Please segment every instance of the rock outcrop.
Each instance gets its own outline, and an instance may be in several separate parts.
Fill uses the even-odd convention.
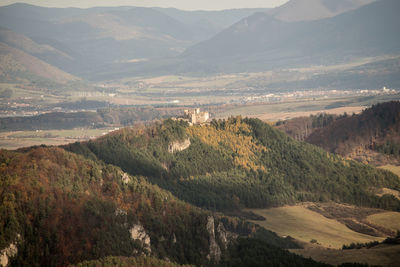
[[[228,236],[229,238],[229,234],[225,229],[222,223],[220,222],[217,227],[217,233],[218,239],[222,245],[225,250],[227,249],[229,241]]]
[[[123,173],[121,177],[121,179],[124,184],[128,184],[130,182],[130,178],[128,174],[127,173]]]
[[[9,262],[9,258],[13,257],[13,256],[17,255],[18,251],[17,245],[15,243],[11,243],[9,246],[0,251],[0,265],[3,266],[7,266]]]
[[[168,151],[169,153],[173,153],[177,151],[182,151],[186,149],[190,146],[191,143],[189,138],[186,139],[181,141],[177,141],[171,142],[168,146]]]
[[[144,253],[148,255],[151,253],[151,241],[149,236],[146,232],[144,228],[141,224],[136,224],[128,231],[130,231],[131,237],[133,240],[137,240],[141,243]]]
[[[237,239],[238,235],[234,233],[227,231],[224,226],[222,222],[219,222],[217,227],[215,227],[215,221],[213,216],[208,216],[207,221],[206,228],[209,235],[209,254],[206,256],[208,260],[213,261],[218,263],[220,261],[222,252],[228,249],[228,246],[231,241]]]
[[[209,250],[209,254],[207,255],[207,259],[211,261],[219,262],[221,257],[221,250],[219,246],[216,241],[215,231],[214,218],[213,216],[209,216],[208,215],[207,220],[206,228],[209,235],[209,244],[210,242]]]

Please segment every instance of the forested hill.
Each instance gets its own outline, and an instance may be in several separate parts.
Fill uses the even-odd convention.
[[[145,177],[129,175],[117,167],[90,160],[56,147],[38,147],[15,151],[0,150],[0,238],[1,264],[12,266],[65,266],[85,261],[102,262],[108,266],[128,263],[134,266],[161,266],[176,266],[180,264],[193,264],[197,266],[213,266],[218,262],[223,266],[233,266],[231,261],[246,266],[246,261],[256,262],[260,266],[326,266],[290,253],[282,249],[299,247],[290,239],[284,239],[271,232],[241,220],[211,213],[179,200],[170,193],[146,181]],[[237,259],[235,253],[244,245],[253,247],[255,251],[262,250],[265,254],[273,257],[254,259],[249,251],[241,251],[242,259]],[[109,256],[120,256],[115,258],[105,258]]]
[[[331,152],[337,153],[343,156],[351,156],[355,158],[363,153],[368,155],[374,158],[374,151],[386,154],[390,156],[399,162],[400,148],[400,102],[396,101],[392,101],[375,105],[365,110],[361,114],[339,119],[324,127],[313,132],[305,141],[319,146]]]
[[[309,137],[315,130],[325,127],[335,121],[342,118],[347,117],[346,113],[340,116],[331,114],[322,113],[317,115],[311,115],[308,117],[297,117],[290,119],[276,122],[275,127],[281,130],[290,136],[299,141],[303,141]]]
[[[376,196],[374,190],[380,188],[389,188],[400,191],[400,182],[394,174],[334,155],[310,144],[298,142],[283,133],[256,119],[244,119],[238,117],[227,120],[212,121],[210,125],[188,126],[185,122],[168,120],[145,128],[127,128],[93,141],[68,145],[66,149],[93,159],[99,159],[107,163],[116,165],[132,175],[142,175],[182,199],[198,206],[214,210],[229,210],[247,207],[270,207],[304,201],[332,201],[396,210],[400,210],[400,201],[389,195]],[[175,147],[183,149],[172,152],[168,150]]]
[[[192,207],[176,199],[169,193],[147,183],[143,178],[126,175],[118,168],[88,160],[59,148],[50,148],[38,147],[25,152],[10,152],[4,150],[0,152],[1,170],[1,178],[0,249],[2,250],[13,243],[18,247],[18,253],[11,261],[12,266],[63,266],[85,260],[94,259],[111,255],[131,256],[135,250],[139,253],[149,253],[148,248],[138,240],[132,240],[130,230],[141,224],[146,231],[142,234],[150,238],[151,249],[155,246],[158,250],[153,254],[162,257],[167,256],[173,260],[183,262],[198,262],[202,255],[207,253],[208,240],[195,240],[206,236],[207,213]],[[172,246],[173,237],[180,241]],[[197,255],[191,255],[188,251],[198,251]],[[159,239],[163,236],[167,240],[163,242]],[[185,230],[179,228],[185,225]],[[194,240],[193,243],[186,240]]]
[[[104,262],[128,262],[160,264],[166,261],[179,264],[193,264],[199,266],[273,266],[324,266],[281,249],[298,246],[290,239],[284,239],[251,223],[211,212],[214,210],[234,210],[244,207],[260,207],[275,206],[302,201],[337,201],[400,211],[400,202],[391,196],[375,197],[374,190],[382,187],[400,190],[399,179],[391,173],[332,155],[312,145],[298,142],[258,120],[237,117],[224,121],[213,121],[210,125],[190,126],[185,122],[169,120],[146,127],[126,128],[96,140],[62,147],[33,147],[14,151],[0,150],[0,238],[1,264],[6,259],[11,266],[65,266],[82,262],[97,264]]]

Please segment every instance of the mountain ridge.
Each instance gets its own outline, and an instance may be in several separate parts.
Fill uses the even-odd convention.
[[[144,175],[152,182],[172,192],[178,197],[195,205],[218,210],[234,210],[240,208],[264,208],[305,201],[339,201],[351,204],[371,205],[375,207],[400,208],[398,201],[390,196],[379,199],[371,188],[387,187],[400,190],[399,179],[393,174],[332,155],[312,145],[297,142],[277,130],[258,120],[250,119],[243,119],[239,117],[223,121],[215,121],[207,126],[194,126],[188,127],[182,122],[166,121],[162,124],[140,129],[125,129],[94,141],[70,144],[64,147],[68,150],[92,158],[97,158],[105,162],[119,166],[125,171],[134,175]],[[182,140],[190,137],[190,147],[174,154],[168,152],[168,144],[174,140]]]
[[[84,78],[89,78],[103,71],[103,67],[110,72],[117,67],[124,69],[126,65],[134,66],[139,64],[134,60],[153,61],[151,68],[160,64],[160,57],[164,60],[177,56],[187,47],[196,42],[210,37],[226,26],[238,16],[248,16],[252,10],[232,10],[217,12],[213,12],[209,18],[202,12],[179,11],[178,13],[167,9],[132,7],[107,7],[83,9],[71,8],[45,8],[24,4],[14,4],[0,8],[0,23],[2,27],[23,35],[41,45],[47,45],[67,55],[71,59],[67,60],[47,54],[41,54],[41,59],[65,71]],[[182,18],[181,20],[174,18],[174,16]],[[208,21],[202,24],[201,20]],[[34,57],[38,55],[31,53]],[[192,20],[186,18],[190,16]]]
[[[341,61],[345,58],[355,58],[375,54],[384,54],[399,53],[399,40],[396,27],[400,22],[395,11],[400,8],[397,0],[380,0],[331,18],[326,18],[321,20],[292,23],[281,21],[268,14],[258,13],[242,20],[209,40],[188,48],[182,56],[188,60],[203,62],[225,71],[244,71],[245,69],[258,70],[272,68],[271,65],[280,66],[294,65],[321,64],[331,62]]]
[[[399,8],[395,0],[383,0],[370,3],[370,0],[342,0],[333,4],[329,1],[314,0],[332,13],[313,12],[320,15],[316,21],[307,12],[311,10],[309,2],[293,1],[275,9],[246,9],[209,12],[203,11],[184,11],[171,9],[127,7],[79,9],[65,9],[43,8],[20,4],[0,8],[0,24],[4,27],[30,38],[36,43],[51,46],[69,59],[47,53],[39,55],[31,54],[65,71],[77,76],[93,80],[104,80],[132,76],[175,74],[189,73],[206,74],[210,73],[253,72],[300,66],[332,64],[346,62],[362,57],[377,55],[399,54],[399,39],[395,25],[400,24],[394,11]],[[302,18],[291,22],[279,19],[279,12],[288,13],[289,18],[301,13]],[[295,12],[300,8],[288,8],[287,5],[302,6],[307,13]]]
[[[364,5],[371,3],[376,0],[338,0],[334,1],[324,0],[291,0],[280,6],[269,11],[268,13],[272,15],[276,18],[286,22],[307,21],[317,20],[332,17],[351,10],[356,9]]]
[[[41,79],[58,83],[64,84],[68,82],[80,80],[78,78],[29,54],[28,54],[21,50],[11,47],[4,43],[0,42],[0,46],[1,54],[0,58],[1,80],[8,82],[22,81],[26,80],[30,82]]]

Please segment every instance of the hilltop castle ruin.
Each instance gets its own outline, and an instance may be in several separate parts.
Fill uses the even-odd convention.
[[[191,125],[205,123],[209,118],[209,112],[205,111],[206,112],[201,112],[199,107],[195,109],[188,110],[184,110],[184,115],[180,117],[176,118],[172,118],[172,119],[177,120],[181,120],[186,121]]]
[[[200,108],[195,108],[197,109],[189,110],[184,110],[184,114],[183,118],[187,120],[188,120],[189,123],[194,124],[198,124],[206,122],[209,118],[209,113],[207,112],[200,112]]]

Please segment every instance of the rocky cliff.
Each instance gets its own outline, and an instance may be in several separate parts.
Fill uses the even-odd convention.
[[[168,147],[168,151],[171,153],[173,153],[177,151],[182,151],[186,149],[190,146],[191,143],[189,138],[188,138],[181,141],[175,141],[170,143]]]

